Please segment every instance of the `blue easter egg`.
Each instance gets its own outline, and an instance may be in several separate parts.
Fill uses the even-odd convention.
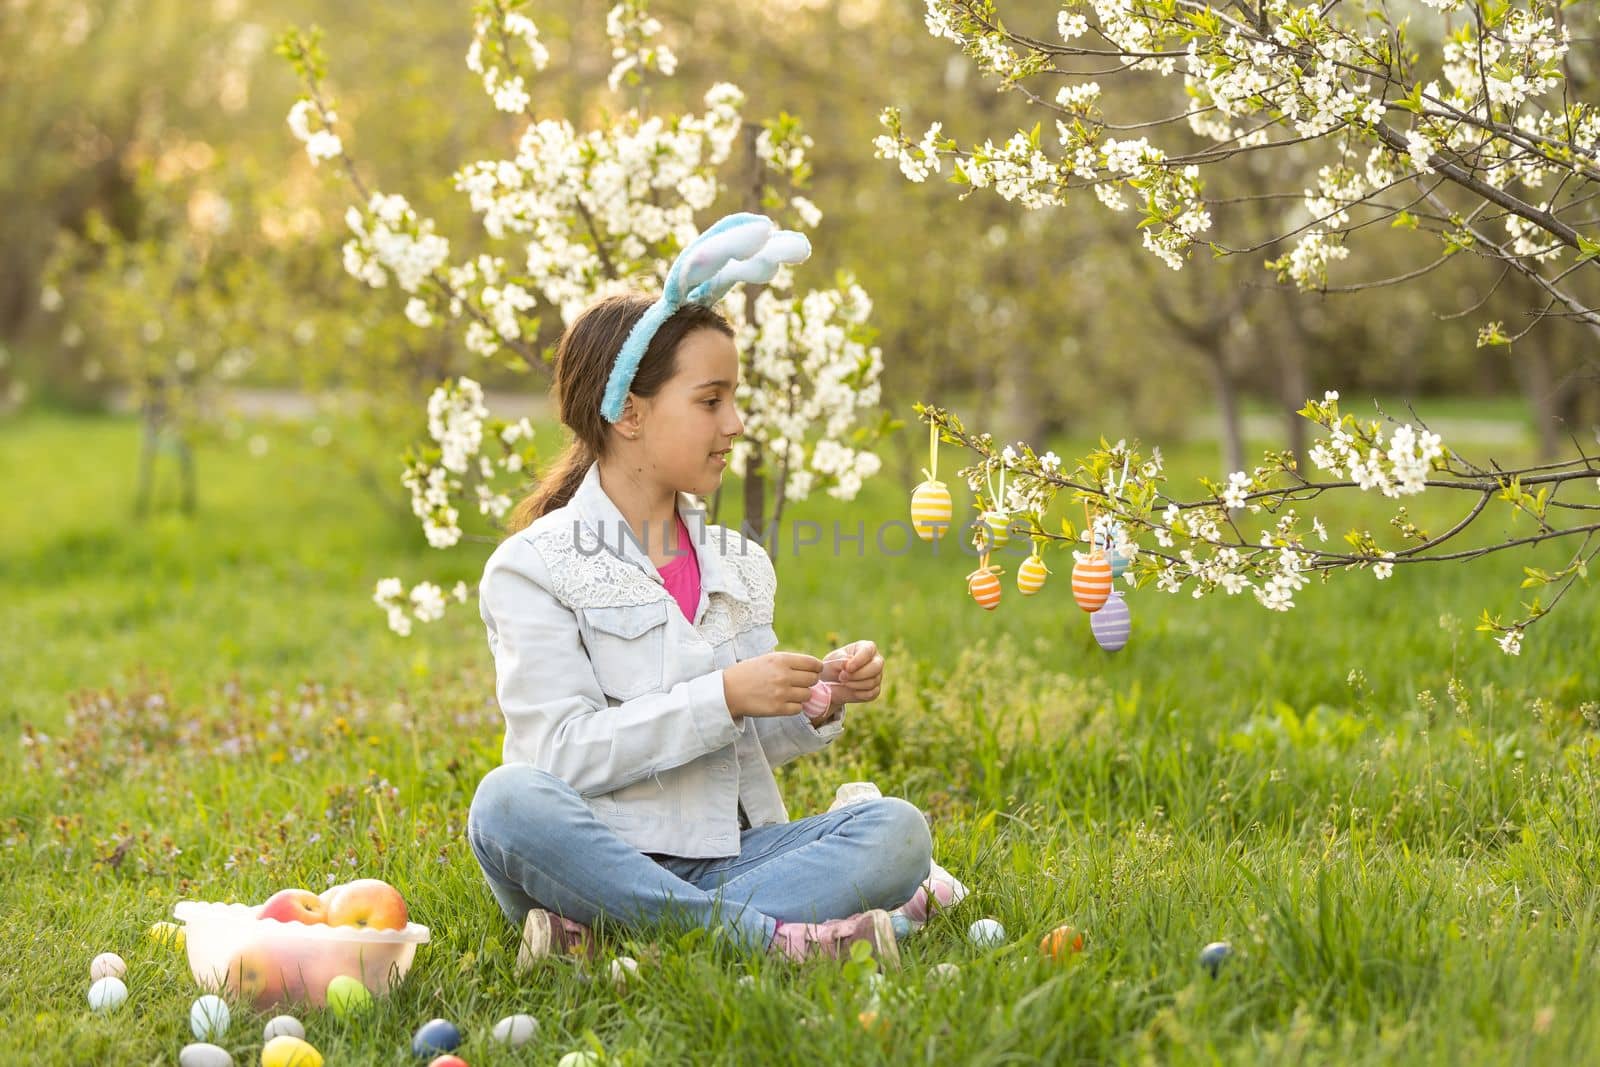
[[[1091,629],[1096,640],[1103,649],[1114,652],[1123,648],[1128,642],[1131,632],[1131,614],[1121,592],[1113,591],[1099,610],[1090,615]]]
[[[458,1047],[461,1041],[461,1034],[457,1027],[450,1022],[441,1018],[436,1018],[424,1024],[415,1032],[412,1042],[412,1053],[420,1058],[424,1058],[451,1051]]]
[[[903,940],[912,934],[912,923],[906,915],[896,913],[892,915],[891,921],[896,940]]]
[[[1233,952],[1232,946],[1226,940],[1208,944],[1201,951],[1199,958],[1200,963],[1214,979],[1226,960],[1232,956]]]

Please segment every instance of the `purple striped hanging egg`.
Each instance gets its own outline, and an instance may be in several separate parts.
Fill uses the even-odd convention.
[[[1090,615],[1091,630],[1098,644],[1107,651],[1114,652],[1122,649],[1128,642],[1131,632],[1131,614],[1121,591],[1112,591],[1102,607]]]

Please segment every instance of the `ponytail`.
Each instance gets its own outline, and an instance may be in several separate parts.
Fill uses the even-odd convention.
[[[547,470],[532,493],[519,502],[512,510],[506,525],[506,536],[519,532],[547,513],[565,505],[572,497],[595,459],[582,439],[575,439]]]

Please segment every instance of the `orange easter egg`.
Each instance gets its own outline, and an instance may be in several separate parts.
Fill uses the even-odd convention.
[[[1036,553],[1029,556],[1019,567],[1017,577],[1017,586],[1022,595],[1029,596],[1034,595],[1044,586],[1049,570],[1040,556]]]
[[[949,530],[952,519],[952,499],[948,487],[941,481],[923,481],[913,492],[911,506],[912,525],[918,536],[925,541],[933,541]]]
[[[1103,606],[1111,591],[1113,578],[1111,565],[1102,551],[1096,550],[1089,555],[1078,560],[1072,571],[1072,588],[1075,601],[1084,611],[1093,613]]]
[[[1063,925],[1048,933],[1040,942],[1040,952],[1058,962],[1066,959],[1082,951],[1084,946],[1084,934],[1069,925]]]
[[[987,610],[993,611],[1000,604],[1002,589],[998,576],[990,570],[978,570],[968,576],[969,591],[976,602]]]

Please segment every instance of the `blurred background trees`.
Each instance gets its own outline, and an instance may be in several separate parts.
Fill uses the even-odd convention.
[[[270,43],[287,23],[319,23],[339,49],[330,85],[358,140],[347,148],[452,233],[468,210],[445,178],[476,146],[511,143],[520,121],[481,106],[481,88],[460,62],[472,35],[467,3],[312,4],[309,0],[25,0],[0,10],[0,129],[11,146],[0,167],[8,210],[0,216],[0,404],[127,405],[160,415],[170,433],[186,403],[207,411],[202,383],[221,385],[214,407],[238,386],[302,390],[385,421],[397,441],[415,438],[451,336],[411,327],[336,264],[344,233],[341,192],[315,172],[283,122],[298,87]],[[1213,432],[1230,452],[1243,415],[1290,412],[1326,387],[1355,395],[1522,395],[1552,450],[1600,415],[1581,336],[1556,324],[1507,349],[1475,347],[1477,321],[1450,317],[1494,280],[1467,257],[1406,287],[1321,296],[1282,292],[1256,259],[1194,264],[1178,279],[1149,262],[1122,218],[1091,204],[1024,214],[1003,203],[960,202],[939,182],[912,186],[871,154],[881,104],[898,99],[973,131],[1028,127],[1037,119],[1015,95],[986,92],[973,62],[925,32],[921,0],[784,0],[752,5],[652,4],[681,67],[654,105],[686,109],[713,79],[731,79],[748,94],[747,115],[801,114],[814,141],[811,197],[824,213],[810,270],[820,279],[847,265],[874,299],[886,406],[903,418],[913,401],[932,397],[1011,437],[1033,440],[1053,431],[1173,436]],[[604,0],[558,0],[533,10],[552,62],[532,86],[534,110],[579,117],[594,110],[612,61],[603,40]],[[1531,299],[1509,282],[1495,294],[1510,329]],[[403,515],[404,496],[392,468],[369,473]],[[485,386],[527,388],[530,380],[485,376]],[[1394,263],[1418,253],[1396,234]],[[1300,445],[1284,418],[1278,444]]]

